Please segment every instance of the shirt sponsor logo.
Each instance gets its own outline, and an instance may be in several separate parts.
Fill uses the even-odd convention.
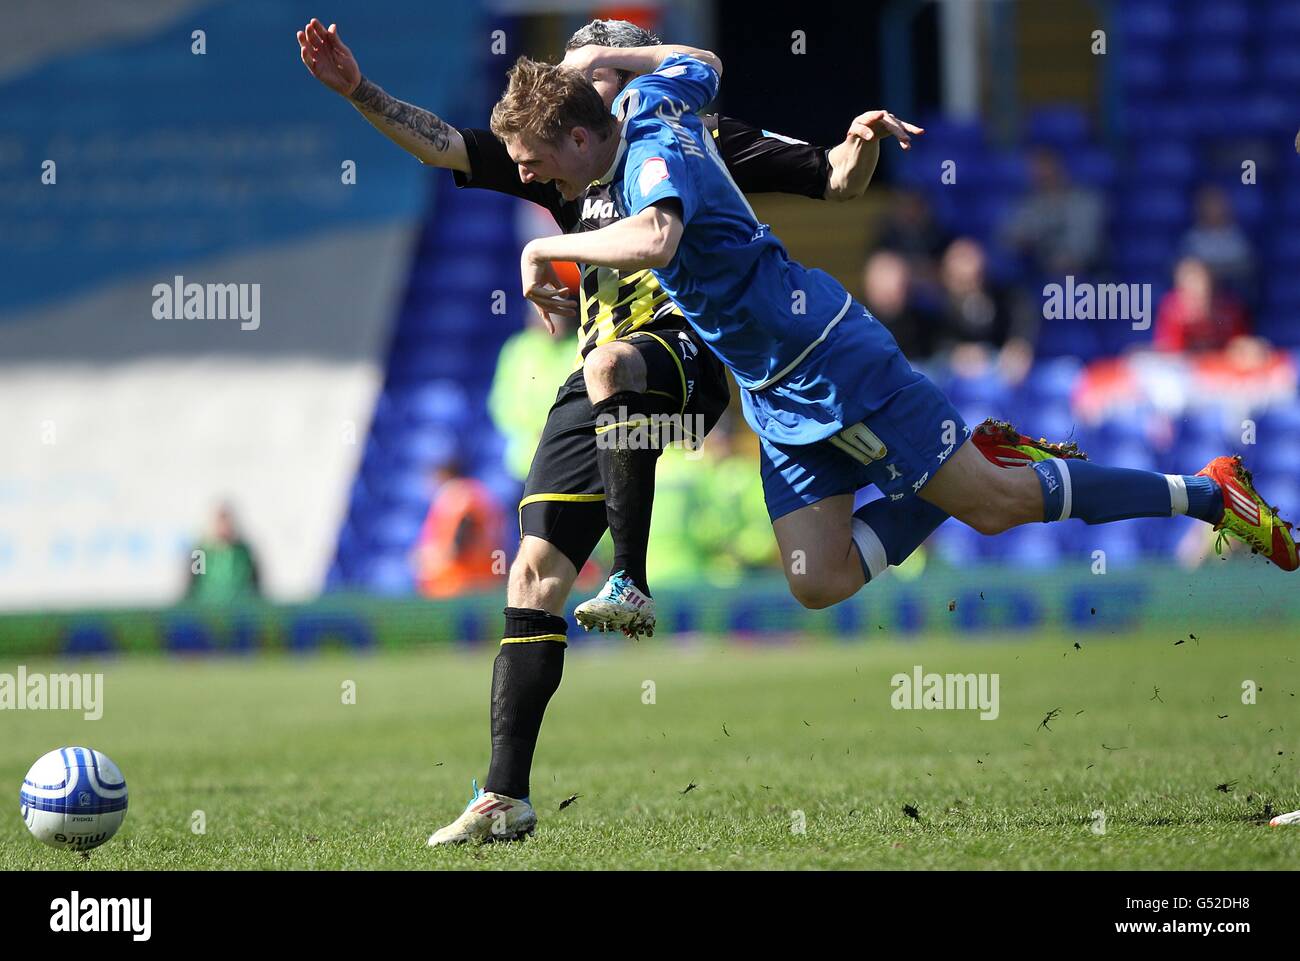
[[[602,200],[598,197],[591,197],[584,200],[581,215],[582,219],[608,219],[616,216],[613,200]]]

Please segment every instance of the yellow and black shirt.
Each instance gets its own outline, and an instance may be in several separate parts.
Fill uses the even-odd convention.
[[[712,114],[701,116],[736,184],[746,194],[776,192],[823,198],[830,169],[826,149],[753,127],[740,121]],[[640,330],[683,326],[687,323],[649,270],[627,272],[580,264],[581,278],[579,329],[579,362],[592,348]],[[580,198],[567,202],[552,183],[523,183],[504,145],[485,129],[461,129],[471,166],[470,174],[454,171],[456,186],[488,189],[520,197],[548,209],[564,233],[572,233],[600,229],[620,219],[609,185],[592,184]]]

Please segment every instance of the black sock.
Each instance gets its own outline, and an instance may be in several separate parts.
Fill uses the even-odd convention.
[[[613,571],[623,571],[643,593],[649,594],[646,572],[646,559],[653,507],[656,462],[660,453],[659,439],[648,423],[654,409],[644,393],[623,390],[592,406],[598,428],[607,427],[598,435],[597,464],[605,491],[608,524],[614,547]]]
[[[518,799],[527,798],[532,760],[545,709],[561,681],[568,623],[562,618],[540,610],[508,608],[504,611],[506,624],[501,648],[494,663],[491,699],[492,755],[483,790]]]

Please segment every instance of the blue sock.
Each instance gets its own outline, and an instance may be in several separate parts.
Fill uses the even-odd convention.
[[[1185,514],[1214,524],[1222,513],[1222,495],[1219,487],[1211,478],[1185,475],[1166,475],[1151,471],[1107,467],[1080,460],[1053,459],[1034,464],[1044,498],[1044,522],[1050,522],[1075,517],[1091,525],[1142,517],[1159,517]]]
[[[859,553],[867,582],[890,566],[898,566],[919,547],[950,515],[919,497],[912,497],[900,503],[891,502],[887,497],[867,503],[853,514],[852,536]]]

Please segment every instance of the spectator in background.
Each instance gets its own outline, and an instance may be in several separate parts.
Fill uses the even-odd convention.
[[[1240,301],[1229,292],[1217,289],[1209,265],[1196,257],[1184,257],[1175,265],[1174,286],[1160,301],[1155,321],[1154,345],[1157,350],[1176,352],[1194,352],[1223,349],[1236,338],[1251,334],[1246,312]]]
[[[743,453],[736,443],[737,422],[730,411],[722,416],[700,451],[690,454],[675,448],[666,449],[658,465],[648,567],[649,579],[655,583],[698,584],[703,576],[715,583],[734,582],[747,571],[766,568],[776,557],[776,546],[763,497],[762,482],[755,452]],[[703,456],[705,463],[690,463]]]
[[[1037,325],[1024,299],[1007,288],[992,284],[987,276],[985,251],[978,242],[969,238],[958,238],[948,247],[939,266],[942,296],[941,311],[935,331],[935,348],[946,354],[955,371],[964,376],[979,376],[994,364],[1008,383],[1018,385],[1032,365]]]
[[[489,489],[480,481],[466,475],[456,461],[452,460],[435,471],[437,489],[413,552],[414,575],[420,593],[427,597],[451,597],[474,590],[498,587],[506,569],[503,541],[503,516]]]
[[[1068,275],[1087,275],[1099,266],[1104,215],[1104,203],[1095,191],[1072,184],[1059,156],[1053,150],[1039,147],[1029,157],[1031,192],[1017,204],[1002,231],[1002,240],[1011,249],[1026,259],[1039,277],[1059,278]]]
[[[694,471],[698,481],[695,491],[692,532],[699,553],[706,558],[708,574],[715,580],[737,580],[741,575],[768,568],[779,556],[764,498],[761,473],[755,455],[743,453],[737,442],[740,424],[730,411],[718,423],[704,448],[707,459],[707,469]]]
[[[261,592],[258,568],[252,549],[240,534],[232,506],[222,503],[217,509],[214,515],[209,536],[196,544],[190,555],[189,581],[184,599],[201,603],[221,603],[259,597]]]
[[[874,316],[888,328],[909,360],[920,360],[929,357],[933,351],[934,318],[917,307],[912,296],[913,272],[910,262],[897,252],[884,250],[871,255],[864,266],[862,284],[864,301]]]
[[[1196,202],[1196,220],[1181,240],[1180,249],[1181,256],[1195,258],[1207,264],[1216,286],[1229,288],[1247,301],[1253,298],[1254,256],[1250,242],[1235,219],[1227,194],[1217,186],[1207,185],[1198,192]]]
[[[548,414],[559,388],[576,366],[576,347],[571,335],[576,329],[576,319],[551,314],[557,330],[554,335],[548,333],[540,314],[529,308],[525,328],[509,337],[500,351],[488,399],[489,413],[497,430],[506,440],[505,465],[511,476],[521,483],[525,480]]]
[[[953,237],[938,224],[925,197],[920,192],[904,191],[894,195],[875,246],[878,251],[888,251],[903,257],[915,281],[928,287],[937,284],[937,262]]]

